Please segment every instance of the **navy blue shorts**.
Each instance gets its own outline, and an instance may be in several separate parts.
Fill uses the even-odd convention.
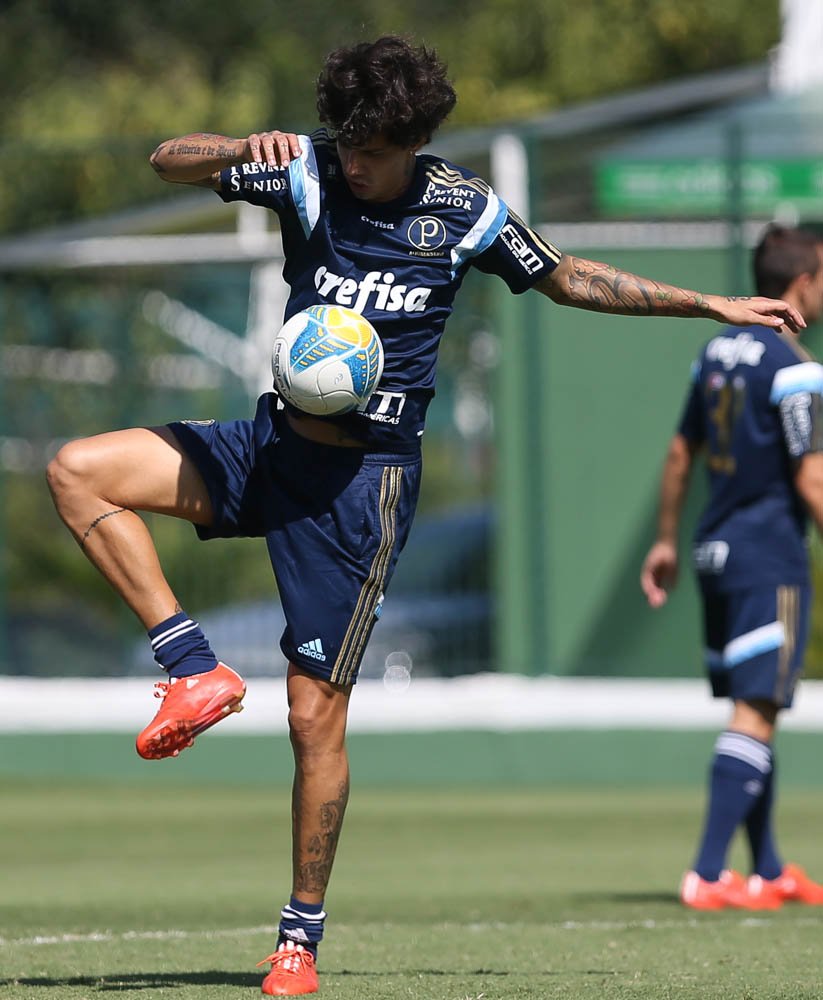
[[[254,420],[177,422],[169,425],[205,481],[215,515],[212,526],[195,526],[201,539],[265,536],[287,624],[279,644],[287,659],[313,674],[340,685],[354,684],[367,642],[382,606],[383,596],[411,527],[419,491],[421,460],[419,449],[410,454],[380,454],[310,442],[292,430],[272,393],[260,397]]]
[[[806,585],[782,585],[727,592],[717,592],[710,586],[702,586],[706,664],[714,697],[726,697],[738,700],[766,700],[784,709],[791,705],[795,686],[801,674],[808,633],[811,590]]]

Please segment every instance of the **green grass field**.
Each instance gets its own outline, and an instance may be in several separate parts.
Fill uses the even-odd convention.
[[[823,995],[820,949],[823,910],[791,906],[776,914],[694,914],[681,909],[673,894],[681,871],[691,858],[702,806],[701,791],[538,790],[401,791],[358,790],[355,785],[327,908],[331,916],[320,955],[321,995],[336,1000],[491,1000],[559,998],[802,1000]],[[4,999],[128,997],[212,1000],[259,996],[260,973],[254,965],[271,950],[277,915],[288,889],[288,796],[284,789],[146,786],[3,779],[0,831],[0,994]],[[781,800],[780,828],[786,855],[823,875],[823,800],[814,792],[791,790]],[[745,866],[743,845],[735,845],[734,862]]]

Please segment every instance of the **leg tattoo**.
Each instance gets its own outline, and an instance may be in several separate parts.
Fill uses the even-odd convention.
[[[324,893],[329,880],[340,833],[349,792],[348,779],[340,784],[337,798],[322,804],[320,808],[320,833],[312,837],[307,846],[307,852],[313,859],[299,865],[295,875],[295,890],[299,892]]]
[[[117,508],[101,515],[94,520],[89,526],[80,540],[79,544],[81,548],[85,548],[87,540],[92,531],[104,520],[113,515],[121,513],[127,510],[126,508]]]

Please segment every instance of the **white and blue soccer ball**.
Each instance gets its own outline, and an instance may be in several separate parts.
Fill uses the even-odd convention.
[[[384,357],[382,344],[375,329],[363,316],[351,309],[335,305],[314,305],[292,316],[282,327],[275,338],[272,357],[274,387],[284,400],[300,410],[313,415],[327,416],[349,412],[365,404],[378,384],[383,371]]]

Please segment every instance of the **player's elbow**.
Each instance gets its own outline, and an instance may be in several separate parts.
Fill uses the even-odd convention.
[[[165,150],[166,142],[159,145],[150,155],[149,160],[150,165],[156,174],[162,179],[168,181],[173,181],[174,179],[168,172],[165,161]]]
[[[798,465],[794,480],[796,489],[801,498],[812,513],[823,512],[823,453],[814,452],[803,456]]]

